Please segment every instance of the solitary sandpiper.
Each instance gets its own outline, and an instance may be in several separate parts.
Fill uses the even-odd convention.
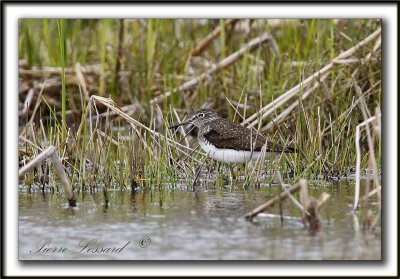
[[[199,144],[209,157],[221,162],[228,163],[243,163],[257,160],[261,155],[262,147],[266,145],[265,159],[274,154],[295,152],[294,148],[284,147],[267,140],[265,136],[252,129],[247,128],[221,117],[213,109],[201,109],[186,121],[174,125],[169,128],[173,128],[190,123],[199,128],[198,139]]]

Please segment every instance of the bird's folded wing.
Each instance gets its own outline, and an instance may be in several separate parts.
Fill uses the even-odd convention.
[[[203,134],[204,138],[209,142],[211,142],[218,148],[229,149],[250,151],[252,150],[256,151],[260,151],[265,141],[262,136],[256,137],[256,134],[252,134],[251,130],[241,127],[245,130],[239,131],[240,128],[236,127],[230,127],[235,129],[234,133],[230,133],[222,129],[212,127],[214,128]]]
[[[261,151],[262,147],[267,143],[266,152],[295,152],[289,147],[284,147],[278,144],[273,143],[272,141],[268,141],[264,135],[258,133],[254,130],[246,128],[238,124],[233,124],[226,121],[220,121],[218,125],[213,123],[210,125],[210,129],[203,134],[205,138],[208,142],[211,142],[218,148],[239,150],[252,151]]]

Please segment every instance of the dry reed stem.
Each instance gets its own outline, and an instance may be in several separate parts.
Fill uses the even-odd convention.
[[[40,147],[28,139],[21,135],[19,135],[19,139],[22,140],[27,143],[34,147],[40,151],[43,151],[41,147]]]
[[[190,55],[191,56],[197,56],[201,54],[221,32],[220,26],[218,26],[210,33],[204,38],[191,50]],[[234,25],[240,19],[226,19],[224,23],[224,27],[226,28],[230,25]]]
[[[360,131],[361,127],[366,126],[370,123],[376,120],[377,116],[372,116],[372,117],[363,122],[356,126],[355,146],[356,150],[356,171],[355,175],[356,175],[355,195],[354,200],[353,211],[355,211],[358,205],[360,192],[360,177],[361,159],[360,138]],[[370,156],[373,156],[374,153],[371,153],[371,149],[370,151]],[[376,181],[378,179],[374,176]],[[375,161],[374,157],[373,161]],[[375,170],[374,173],[375,175]],[[376,186],[379,187],[381,186]]]
[[[317,211],[318,209],[318,212],[329,198],[330,196],[331,195],[325,192],[323,192],[320,196],[320,197],[317,202]]]
[[[177,112],[176,109],[173,109],[173,111],[178,123],[179,123],[183,122],[181,121]],[[189,142],[186,136],[184,138],[185,144],[188,148],[190,146]],[[180,133],[181,132],[184,136],[185,132],[183,128],[183,125],[179,126]]]
[[[144,129],[148,132],[154,137],[158,137],[167,141],[167,143],[172,144],[170,143],[175,144],[179,147],[183,148],[191,152],[194,152],[195,150],[191,148],[181,144],[180,143],[166,137],[160,133],[153,130],[149,128],[133,118],[129,116],[124,113],[118,113],[120,111],[118,107],[110,107],[111,109],[115,111],[121,116],[133,125],[138,126]],[[203,153],[199,152],[196,151],[196,153],[204,155]],[[91,97],[99,98],[99,96],[93,96]],[[108,104],[104,103],[103,104],[107,106],[107,105]],[[185,152],[181,150],[182,152],[187,153]]]
[[[20,76],[36,76],[55,75],[60,75],[61,73],[61,67],[43,67],[43,69],[28,70],[24,69],[19,69],[18,72]],[[65,73],[68,74],[72,74],[76,73],[74,69],[66,67],[65,69]]]
[[[364,58],[353,58],[341,59],[337,59],[335,62],[335,64],[349,65],[356,64],[360,63],[362,65],[366,64],[368,62],[374,62],[374,63],[379,61],[378,59],[374,58],[372,58],[367,56]]]
[[[291,188],[287,189],[267,202],[256,208],[250,212],[248,212],[245,216],[246,220],[250,221],[256,216],[260,213],[275,205],[277,202],[282,201],[289,197],[289,195],[294,193],[300,190],[302,186],[303,185],[308,183],[305,179],[301,179],[300,181],[291,187]]]
[[[322,134],[325,136],[329,131],[332,127],[333,124],[337,122],[336,121],[340,120],[344,117],[346,117],[347,118],[352,112],[355,107],[361,102],[363,97],[358,97],[358,99],[352,103],[352,105],[345,111],[334,120],[323,130]],[[381,84],[381,82],[380,80],[373,84],[371,88],[364,92],[363,96],[367,97],[368,96],[370,95],[372,91],[376,86]]]
[[[272,120],[272,121],[262,128],[263,133],[275,125],[281,123],[290,113],[290,112],[298,106],[300,102],[300,100],[297,100],[293,103],[287,108]],[[302,100],[306,99],[314,90],[318,88],[323,81],[329,76],[329,73],[325,73],[318,81],[317,80],[313,86],[301,95],[301,100]]]
[[[106,134],[102,131],[96,128],[96,130],[95,130],[99,136],[103,137],[107,140],[112,143],[116,146],[120,145],[119,144],[119,142],[112,137]]]
[[[81,67],[80,63],[76,63],[75,68],[76,76],[79,84],[82,89],[82,90],[84,94],[86,102],[87,100],[88,102],[90,98],[89,96],[89,92],[88,94],[86,82],[84,76],[82,72],[82,65]]]
[[[361,99],[359,104],[364,120],[364,122],[358,125],[356,131],[356,135],[358,134],[358,140],[356,136],[356,146],[357,148],[357,141],[359,142],[360,139],[360,130],[361,126],[365,126],[367,136],[368,150],[369,150],[368,157],[370,165],[372,165],[374,180],[374,184],[376,188],[380,188],[380,185],[378,177],[378,171],[377,164],[375,158],[375,152],[374,146],[375,140],[372,138],[370,126],[367,124],[381,117],[379,113],[372,117],[369,111],[365,100],[363,96],[363,93],[356,80],[353,75],[352,80],[357,94]],[[356,210],[358,203],[359,196],[360,190],[360,168],[361,158],[356,157],[356,163],[357,161],[356,170],[356,177],[355,200],[353,210],[354,211]],[[359,143],[358,144],[358,150],[356,149],[357,156],[361,156],[360,151]],[[377,125],[372,124],[374,128]]]
[[[322,207],[325,202],[329,199],[330,195],[324,192],[322,193],[319,199],[309,195],[308,189],[306,184],[301,185],[300,196],[301,203],[304,208],[303,213],[302,219],[308,224],[309,228],[309,232],[312,234],[316,232],[320,229],[320,221],[318,215],[318,213]]]
[[[56,149],[54,146],[50,146],[33,159],[27,164],[19,169],[19,176],[23,176],[24,175],[30,170],[38,165],[44,160],[49,157],[52,153],[54,153]]]
[[[231,65],[243,57],[244,54],[253,50],[259,47],[274,38],[269,33],[265,33],[260,36],[252,40],[241,48],[236,52],[225,58],[218,63],[219,64],[214,65],[208,70],[203,73],[199,76],[188,81],[177,88],[171,91],[166,92],[166,93],[155,98],[149,102],[152,104],[161,102],[164,99],[168,97],[173,93],[178,93],[185,90],[192,88],[210,76],[223,69]]]
[[[96,109],[95,102],[96,101],[102,104],[108,108],[113,112],[125,119],[132,127],[138,136],[145,148],[151,153],[155,156],[154,151],[151,147],[147,145],[146,141],[140,133],[137,127],[139,127],[145,130],[150,134],[153,139],[158,138],[165,140],[168,145],[173,145],[180,148],[179,150],[189,156],[183,149],[185,149],[191,152],[195,152],[204,155],[204,154],[195,150],[191,148],[162,135],[162,134],[151,129],[141,123],[128,115],[119,108],[112,100],[112,99],[94,95],[92,95],[88,104],[88,108],[92,107]],[[168,155],[169,157],[169,153],[155,140],[156,144],[160,147],[160,149]],[[89,113],[89,118],[92,119],[91,113],[91,109],[87,109],[85,113]],[[78,130],[77,135],[79,135],[83,127],[82,123]],[[192,158],[195,162],[201,163],[198,159]],[[172,161],[179,165],[175,160]],[[91,126],[91,131],[94,129]],[[89,124],[91,125],[91,120]]]
[[[19,175],[20,177],[24,175],[29,171],[40,164],[44,160],[49,157],[51,158],[53,162],[61,183],[65,191],[70,206],[76,206],[76,202],[69,179],[59,158],[56,152],[56,148],[54,146],[50,146],[42,152],[19,170]]]
[[[290,99],[300,92],[302,88],[307,88],[313,81],[318,79],[326,74],[331,72],[332,68],[336,65],[336,61],[348,58],[352,55],[359,49],[365,45],[369,43],[381,35],[381,27],[371,34],[366,38],[353,47],[341,53],[336,57],[327,65],[320,70],[316,72],[303,81],[298,84],[277,98],[272,102],[265,106],[242,122],[243,126],[247,124],[248,127],[253,127],[260,121],[264,119],[268,116],[278,108],[284,104]]]
[[[375,119],[377,119],[376,124],[374,128],[374,131],[379,139],[380,141],[381,137],[381,116],[380,118],[381,113],[380,108],[377,106],[375,110],[375,114],[377,118]]]
[[[27,113],[33,98],[34,92],[35,92],[34,88],[30,88],[23,104],[23,108],[20,115],[23,116]]]
[[[56,152],[54,150],[54,152],[50,154],[51,159],[52,159],[56,170],[60,180],[61,184],[62,184],[67,195],[68,201],[71,203],[72,200],[74,200],[74,196],[71,185],[69,179],[59,158]]]
[[[257,217],[274,218],[279,218],[285,220],[291,220],[298,221],[302,221],[302,218],[300,217],[295,217],[291,216],[281,215],[266,213],[261,212],[261,213],[258,214]]]
[[[29,127],[27,126],[31,126],[32,123],[37,110],[40,106],[40,105],[42,98],[43,91],[45,87],[46,82],[44,82],[39,93],[36,103],[35,107],[31,116],[31,117],[28,122],[25,126],[21,133],[21,135],[25,135]]]
[[[310,215],[309,214],[306,209],[303,205],[303,204],[293,197],[293,195],[289,194],[289,197],[292,202],[304,213],[302,214],[308,215]],[[283,182],[283,180],[280,171],[277,172],[279,181],[283,189],[286,186]],[[301,187],[300,192],[304,191],[304,188],[307,192],[308,195],[307,184],[302,184]],[[302,196],[301,194],[300,197]]]
[[[368,146],[370,154],[369,155],[370,160],[372,165],[374,177],[375,185],[379,185],[378,176],[378,171],[376,162],[374,154],[375,154],[374,149],[374,142],[375,142],[372,137],[370,128],[367,124],[366,129]],[[354,77],[353,80],[356,89],[356,93],[361,97],[361,110],[365,121],[372,117],[371,116],[370,111],[369,113],[368,107],[363,97],[363,93],[358,85]],[[377,115],[378,119],[381,115]]]

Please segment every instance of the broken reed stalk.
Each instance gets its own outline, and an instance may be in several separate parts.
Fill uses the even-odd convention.
[[[365,126],[366,130],[368,147],[368,155],[369,162],[372,166],[374,178],[374,184],[377,190],[381,188],[378,177],[378,173],[377,164],[375,158],[375,154],[374,145],[375,139],[372,138],[371,131],[369,123],[376,120],[378,124],[373,126],[375,127],[378,125],[380,130],[381,116],[379,107],[376,108],[376,115],[371,117],[368,107],[364,98],[364,94],[353,75],[352,76],[352,82],[355,88],[356,93],[359,97],[360,102],[358,104],[362,113],[364,120],[361,124],[357,125],[356,130],[356,143],[355,141],[356,149],[356,181],[354,203],[353,208],[353,212],[356,210],[358,205],[360,192],[360,182],[361,154],[359,142],[360,140],[360,131],[362,126]],[[381,46],[380,38],[376,43],[374,47],[373,51],[375,51]],[[381,131],[377,131],[378,136],[380,139],[380,132]],[[372,51],[366,56],[371,57]],[[366,198],[368,197],[366,194]]]
[[[367,124],[366,128],[367,140],[369,151],[369,158],[372,165],[373,172],[375,185],[379,185],[378,176],[378,170],[375,158],[374,145],[374,140],[371,133],[370,127]],[[361,108],[362,113],[365,121],[372,117],[368,109],[368,107],[365,100],[363,96],[363,93],[357,82],[354,77],[352,78],[354,83],[357,95],[361,98],[361,101],[359,105]],[[376,118],[380,118],[380,114],[379,113]]]
[[[54,146],[50,146],[32,160],[26,165],[22,167],[19,171],[19,176],[23,176],[30,170],[37,166],[43,161],[50,156],[53,162],[61,183],[64,188],[70,206],[75,207],[76,205],[76,200],[73,193],[71,184],[62,164],[56,152],[56,148]]]
[[[250,52],[259,47],[273,38],[270,33],[265,33],[260,36],[252,40],[241,48],[236,52],[225,58],[218,63],[219,64],[214,65],[208,70],[203,73],[199,76],[195,78],[188,81],[177,88],[171,91],[169,91],[155,98],[150,101],[151,104],[160,103],[164,99],[168,97],[173,93],[178,93],[182,91],[187,90],[197,85],[211,75],[212,75],[225,68],[226,68],[242,58],[245,53]]]
[[[355,195],[354,200],[353,211],[355,211],[358,205],[360,192],[360,176],[361,160],[360,139],[360,133],[361,127],[366,126],[371,122],[375,121],[377,117],[376,115],[375,115],[363,122],[356,126],[355,146],[356,150],[356,178]],[[371,153],[371,150],[369,150],[371,156],[373,157],[374,153]]]
[[[365,45],[369,43],[380,36],[381,32],[381,28],[379,28],[365,39],[361,41],[353,47],[341,53],[336,57],[327,65],[320,70],[316,72],[303,81],[298,84],[277,98],[272,102],[265,106],[260,110],[255,113],[243,121],[241,125],[246,125],[249,127],[254,127],[259,121],[264,119],[272,113],[278,108],[284,104],[290,99],[298,94],[303,89],[308,87],[314,81],[319,79],[320,77],[330,73],[334,66],[337,65],[336,61],[348,58],[352,55],[359,49]]]
[[[80,92],[82,95],[82,90],[86,101],[89,101],[90,98],[89,95],[87,88],[87,86],[84,75],[83,76],[82,65],[81,67],[80,63],[76,63],[75,66],[76,77],[78,81],[78,83],[81,89]],[[84,103],[82,99],[81,101],[82,105]]]
[[[293,203],[302,211],[304,215],[309,215],[309,214],[303,204],[296,200],[293,195],[289,194],[288,196]],[[284,187],[284,183],[280,171],[277,171],[277,175],[281,186],[282,188]],[[305,190],[307,193],[308,195],[307,183],[303,183],[300,190],[301,192]]]
[[[321,227],[320,221],[318,215],[318,213],[325,202],[329,199],[330,195],[324,192],[322,193],[319,199],[317,199],[309,194],[308,189],[306,184],[301,185],[300,196],[301,203],[304,208],[303,213],[302,219],[308,226],[309,232],[314,235]]]
[[[47,158],[56,150],[54,146],[50,146],[33,159],[27,164],[19,169],[19,176],[23,176],[24,175],[31,169],[35,167],[40,164],[43,160]]]
[[[35,91],[33,87],[31,88],[30,88],[23,104],[23,108],[20,114],[20,116],[23,116],[27,113],[33,98],[34,93]]]
[[[287,108],[281,113],[277,116],[269,123],[264,127],[263,127],[261,131],[265,132],[266,131],[275,125],[280,123],[284,120],[286,116],[290,114],[290,112],[298,106],[300,102],[301,101],[297,100]],[[329,73],[325,73],[318,81],[316,81],[314,85],[309,89],[301,95],[301,100],[303,100],[307,98],[314,90],[318,88],[323,81],[329,76]]]
[[[305,179],[298,180],[300,181],[291,187],[291,188],[287,189],[267,202],[256,208],[250,212],[248,212],[245,216],[246,220],[251,221],[256,216],[260,213],[275,205],[278,202],[286,199],[292,194],[300,190],[302,186],[307,184],[307,182]]]
[[[197,56],[201,54],[212,42],[216,37],[220,35],[221,30],[220,26],[218,26],[210,33],[198,43],[194,49],[190,52],[190,56]],[[230,25],[234,25],[240,19],[226,19],[224,22],[224,26],[225,28],[229,26]]]
[[[69,179],[59,158],[56,152],[54,152],[50,155],[53,162],[56,170],[59,177],[60,181],[63,186],[67,196],[68,201],[70,206],[76,206],[76,202]]]

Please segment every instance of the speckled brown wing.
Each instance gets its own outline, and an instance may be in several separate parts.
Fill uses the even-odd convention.
[[[209,131],[203,134],[204,138],[208,141],[213,143],[217,148],[252,151],[251,150],[257,151],[261,151],[261,149],[266,142],[267,141],[267,152],[294,152],[293,148],[286,148],[283,151],[283,147],[274,143],[266,140],[265,136],[262,135],[253,130],[246,128],[240,125],[221,118],[216,121],[211,122]]]
[[[255,151],[260,151],[262,147],[265,143],[265,138],[261,135],[257,136],[256,132],[237,124],[221,118],[216,121],[210,122],[210,128],[208,132],[204,134],[206,140],[213,143],[217,148],[252,151],[252,145]]]

